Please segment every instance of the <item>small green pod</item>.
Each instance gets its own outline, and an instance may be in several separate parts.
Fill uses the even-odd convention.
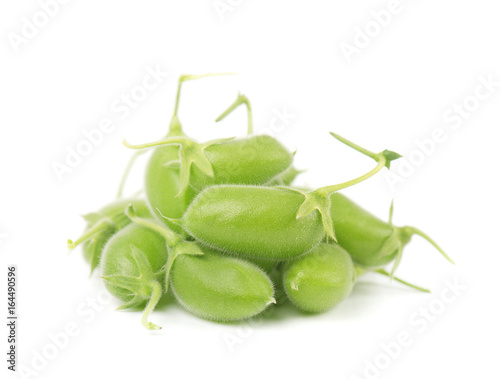
[[[203,246],[203,255],[199,256],[189,255],[179,255],[173,265],[170,276],[172,290],[179,303],[193,314],[206,319],[220,321],[234,321],[249,318],[260,313],[270,305],[275,302],[272,282],[264,272],[252,263],[234,258],[222,255]]]
[[[209,176],[205,174],[195,165],[192,166],[190,177],[190,185],[199,191],[209,186],[223,184],[260,185],[265,184],[288,169],[291,165],[294,156],[279,142],[274,137],[263,135],[246,137],[245,138],[232,140],[219,143],[208,146],[205,150],[206,157],[210,163],[213,170],[213,176]]]
[[[304,195],[297,191],[275,187],[231,186],[211,186],[197,196],[181,219],[181,225],[189,234],[205,244],[230,253],[237,253],[247,257],[280,260],[288,259],[302,254],[316,246],[325,236],[320,214],[316,211],[297,219],[298,211],[305,199]]]
[[[315,313],[323,312],[335,306],[345,299],[351,292],[356,280],[356,270],[350,255],[338,245],[333,245],[322,243],[306,254],[285,264],[283,276],[283,285],[287,296],[293,304],[302,310]]]
[[[102,273],[106,288],[113,295],[125,303],[118,309],[125,309],[139,307],[147,303],[142,321],[148,329],[160,329],[146,319],[156,305],[163,293],[162,284],[165,276],[163,268],[168,258],[168,250],[166,242],[162,235],[148,228],[134,223],[127,226],[111,237],[104,249],[102,259]]]
[[[351,256],[355,263],[364,267],[373,268],[381,267],[395,260],[394,271],[399,263],[404,246],[411,240],[412,236],[416,234],[426,239],[441,252],[448,261],[453,262],[435,242],[428,236],[417,228],[408,226],[400,227],[392,225],[392,221],[384,222],[361,207],[342,194],[336,193],[331,196],[331,216],[335,226],[335,231],[338,242]],[[392,205],[390,218],[392,220]]]
[[[76,241],[68,240],[69,249],[73,249],[83,242],[83,254],[85,259],[91,266],[92,273],[100,262],[103,249],[108,240],[118,231],[129,225],[131,221],[125,214],[125,210],[131,203],[140,217],[149,218],[153,217],[149,209],[147,204],[144,200],[135,198],[119,199],[107,205],[98,211],[82,216],[88,222],[84,234]]]
[[[150,158],[146,168],[145,183],[145,189],[147,198],[152,211],[160,219],[172,230],[184,236],[185,232],[177,225],[160,216],[162,215],[173,218],[180,218],[183,214],[196,194],[189,185],[181,195],[177,196],[181,188],[180,180],[179,155],[179,147],[175,146],[161,146],[156,148]]]

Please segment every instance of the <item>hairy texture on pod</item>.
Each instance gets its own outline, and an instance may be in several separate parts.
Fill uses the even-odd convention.
[[[252,263],[235,258],[222,255],[205,247],[203,247],[204,255],[199,256],[187,255],[179,255],[174,263],[171,274],[171,288],[179,303],[192,313],[206,319],[222,321],[231,321],[249,318],[262,312],[269,304],[274,303],[274,291],[272,283],[268,276],[260,269]]]
[[[183,214],[196,194],[194,190],[188,186],[185,192],[178,196],[180,188],[179,146],[158,146],[154,151],[150,159],[146,169],[145,184],[145,190],[149,204],[153,213],[167,225],[171,229],[177,233],[185,236],[185,232],[177,225],[160,216],[163,215],[172,218],[180,218]]]
[[[267,259],[282,260],[298,256],[313,248],[324,238],[325,233],[319,212],[314,211],[303,217],[297,218],[298,211],[305,198],[300,192],[276,187],[230,186],[214,186],[206,189],[195,198],[181,220],[181,224],[187,232],[200,241],[212,247],[231,253],[235,253],[250,257]]]
[[[294,166],[290,166],[289,168],[277,176],[267,183],[265,184],[268,186],[291,186],[296,177],[304,171],[297,170]]]
[[[213,178],[202,173],[196,166],[192,166],[191,170],[190,183],[196,190],[201,190],[211,185],[230,184],[260,185],[266,183],[285,171],[290,167],[294,156],[285,149],[274,137],[263,135],[240,139],[232,140],[208,146],[204,151],[213,169]]]
[[[375,267],[382,266],[394,260],[397,253],[397,247],[387,255],[383,257],[379,256],[386,241],[396,232],[396,228],[388,223],[381,220],[362,208],[342,194],[336,193],[331,196],[332,206],[331,214],[335,227],[336,236],[340,245],[348,252],[356,263],[368,267]]]
[[[283,276],[283,283],[285,291],[288,297],[293,304],[302,310],[315,313],[322,312],[332,308],[346,298],[351,292],[356,279],[356,271],[350,255],[338,245],[320,244],[308,253],[285,264]]]
[[[392,217],[393,207],[391,207],[389,222],[384,222],[368,212],[343,195],[336,193],[331,196],[331,209],[330,213],[335,226],[338,243],[349,252],[356,264],[369,268],[375,268],[383,266],[394,260],[391,275],[393,275],[401,260],[404,248],[410,241],[413,235],[419,235],[435,247],[449,262],[454,263],[452,259],[426,234],[416,227],[409,226],[397,227],[392,224]]]
[[[167,259],[168,253],[165,239],[159,234],[147,228],[135,224],[131,224],[118,232],[109,240],[104,249],[102,260],[102,277],[109,277],[117,275],[136,278],[140,277],[142,273],[132,255],[132,245],[145,254],[150,266],[151,271],[155,273],[161,270]],[[119,299],[126,302],[131,300],[134,295],[130,290],[116,286],[105,280],[105,284],[110,293]],[[142,299],[143,302],[149,299],[149,294]],[[164,281],[160,278],[157,278],[160,283]]]

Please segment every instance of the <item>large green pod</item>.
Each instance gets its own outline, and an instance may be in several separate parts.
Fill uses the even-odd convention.
[[[235,258],[222,255],[203,246],[204,255],[199,256],[189,255],[179,255],[176,259],[171,272],[171,288],[179,303],[192,313],[200,317],[212,320],[225,321],[239,320],[249,318],[260,313],[269,305],[275,302],[273,285],[270,279],[262,270],[252,263]]]
[[[297,218],[298,211],[306,199],[304,195],[298,191],[275,187],[265,187],[225,185],[210,187],[206,189],[195,198],[181,220],[181,224],[189,234],[205,244],[228,252],[240,254],[244,256],[277,260],[283,260],[298,256],[311,249],[323,240],[325,233],[321,217],[318,211],[314,211],[303,217]]]
[[[345,299],[350,293],[356,280],[356,271],[351,257],[343,248],[336,244],[332,245],[322,243],[306,254],[285,264],[283,275],[283,285],[286,293],[291,302],[299,308],[308,312],[323,312],[333,307]]]
[[[351,256],[356,264],[370,268],[381,267],[395,260],[395,270],[400,260],[404,246],[410,241],[412,236],[416,234],[426,239],[442,253],[447,259],[452,261],[435,242],[428,236],[417,228],[408,226],[400,227],[394,226],[391,221],[385,222],[376,217],[342,194],[336,193],[331,196],[331,216],[335,227],[335,231],[338,242]],[[392,206],[391,208],[391,219],[392,217]]]

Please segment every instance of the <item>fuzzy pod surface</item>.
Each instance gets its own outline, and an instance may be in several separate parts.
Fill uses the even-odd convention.
[[[141,273],[141,269],[133,255],[132,250],[134,246],[143,253],[153,273],[159,272],[167,261],[168,254],[167,247],[165,240],[162,236],[154,231],[136,224],[130,224],[112,237],[105,246],[102,259],[102,276],[107,277],[116,275],[130,277],[140,277]],[[114,285],[111,281],[104,281],[109,292],[119,299],[126,302],[131,300],[134,295],[132,290]],[[141,301],[145,301],[150,298],[146,296]]]
[[[364,267],[373,268],[381,267],[395,260],[393,272],[399,263],[404,248],[410,241],[413,235],[417,234],[429,241],[448,261],[453,262],[432,239],[420,230],[412,226],[397,227],[392,224],[392,208],[389,222],[382,221],[345,196],[339,193],[334,193],[331,197],[331,216],[335,226],[336,235],[338,242],[351,256],[355,263]]]
[[[224,185],[210,187],[206,189],[195,198],[180,221],[184,229],[195,238],[205,244],[218,249],[250,257],[279,260],[285,260],[302,254],[316,246],[325,236],[321,215],[316,210],[301,218],[297,218],[298,211],[305,199],[304,195],[297,191],[275,187],[263,187]]]
[[[185,232],[177,225],[162,217],[162,215],[173,218],[180,218],[182,216],[196,194],[196,193],[189,185],[184,192],[178,196],[181,188],[180,178],[179,155],[179,146],[159,146],[154,151],[150,158],[146,169],[145,182],[145,189],[147,198],[152,211],[161,220],[171,229],[177,233],[185,236]]]
[[[340,246],[322,243],[306,254],[300,257],[285,263],[283,275],[283,286],[288,297],[293,304],[302,310],[315,313],[323,312],[335,306],[347,297],[352,290],[356,279],[356,271],[350,255]]]
[[[266,183],[286,171],[291,165],[294,156],[278,141],[273,137],[265,135],[260,135],[239,139],[231,140],[208,146],[205,150],[206,157],[211,164],[213,171],[213,176],[207,176],[196,166],[191,167],[190,184],[199,191],[209,186],[223,184],[261,185]]]
[[[193,314],[206,319],[221,321],[229,321],[245,319],[259,314],[271,304],[275,302],[273,285],[270,279],[262,270],[252,263],[232,257],[226,256],[207,248],[203,247],[204,255],[197,256],[191,255],[179,255],[172,268],[170,279],[170,287],[180,304]]]

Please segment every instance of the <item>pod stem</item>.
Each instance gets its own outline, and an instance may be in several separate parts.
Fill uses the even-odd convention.
[[[196,242],[184,241],[181,236],[167,228],[167,227],[152,220],[141,218],[137,216],[132,205],[129,205],[124,213],[135,223],[150,229],[160,234],[165,238],[168,251],[167,261],[161,271],[165,273],[165,292],[167,292],[169,287],[169,281],[171,270],[176,259],[180,255],[203,255],[203,253]]]
[[[183,255],[203,255],[203,253],[199,247],[196,242],[188,241],[182,241],[175,246],[169,250],[167,261],[164,267],[165,273],[165,292],[168,292],[171,272],[174,263],[178,256]]]
[[[118,199],[122,198],[123,190],[127,179],[130,173],[133,166],[134,166],[135,162],[139,156],[146,152],[145,150],[141,150],[134,153],[130,159],[126,167],[119,185],[119,188],[117,193],[117,197]]]
[[[167,145],[180,145],[179,156],[180,154],[180,189],[176,197],[178,197],[184,193],[188,186],[191,173],[191,167],[193,164],[205,175],[209,177],[213,177],[214,173],[212,165],[207,156],[205,151],[208,147],[228,141],[234,138],[226,138],[209,141],[205,143],[198,143],[183,136],[176,136],[161,140],[144,144],[136,145],[129,144],[125,139],[122,143],[127,147],[133,149],[146,149],[151,147]]]
[[[84,242],[90,238],[98,233],[107,229],[113,225],[111,221],[107,219],[103,219],[87,230],[81,237],[74,241],[70,239],[68,241],[68,247],[69,249],[73,249],[83,242]]]
[[[209,74],[195,75],[182,75],[179,77],[175,103],[174,110],[169,128],[168,136],[179,136],[184,135],[181,125],[178,118],[178,111],[179,105],[182,86],[185,81],[201,79],[203,78],[217,76],[227,75],[231,75],[234,73],[207,73]]]
[[[374,271],[374,272],[390,278],[406,286],[414,289],[418,291],[429,293],[431,292],[430,290],[423,288],[405,281],[388,273],[385,269],[379,269]]]
[[[174,246],[180,242],[182,238],[174,232],[153,220],[154,219],[148,219],[142,218],[137,216],[136,212],[132,204],[130,204],[125,211],[126,216],[133,222],[137,224],[145,227],[154,231],[158,233],[165,238],[168,246]]]
[[[198,75],[182,75],[179,77],[176,97],[173,115],[172,116],[167,137],[183,137],[185,136],[182,130],[182,126],[178,118],[178,110],[180,101],[180,97],[182,85],[185,81],[201,79],[207,77],[225,75],[229,75],[229,73],[208,73],[210,74]],[[134,163],[138,156],[144,153],[146,151],[140,151],[133,155],[128,164],[126,168],[119,187],[117,198],[121,198],[124,186],[127,178]]]
[[[245,104],[247,109],[248,126],[247,127],[247,135],[253,134],[253,113],[250,101],[245,95],[239,93],[236,99],[216,120],[217,123],[222,120],[231,113],[239,106],[242,104]]]
[[[359,177],[340,184],[325,187],[321,188],[316,191],[324,195],[328,195],[339,190],[352,186],[368,179],[373,176],[385,167],[390,168],[390,162],[401,157],[399,154],[388,150],[385,150],[380,153],[374,153],[344,138],[337,134],[330,132],[332,136],[341,142],[359,152],[371,158],[377,162],[376,167],[367,173]]]
[[[323,187],[315,191],[323,195],[328,195],[332,193],[360,183],[368,179],[373,176],[386,166],[386,161],[385,157],[381,156],[375,168],[363,175],[359,177],[339,184]]]
[[[161,329],[161,327],[153,323],[148,320],[150,315],[155,308],[162,295],[162,289],[160,284],[155,281],[150,282],[151,288],[151,296],[149,302],[144,310],[143,315],[141,319],[143,326],[150,330],[157,330]]]
[[[393,221],[394,205],[394,198],[391,202],[389,213],[389,217],[388,222],[391,226],[393,225]]]
[[[426,240],[433,246],[442,254],[444,258],[448,260],[450,263],[455,264],[455,263],[444,251],[432,238],[425,233],[419,229],[415,227],[410,227],[406,226],[408,227],[401,228],[411,235],[418,235]]]
[[[306,197],[297,214],[297,218],[303,217],[315,210],[319,211],[321,215],[324,228],[329,237],[336,241],[334,230],[333,221],[331,217],[330,210],[331,206],[330,195],[335,192],[362,182],[368,179],[377,173],[385,167],[390,168],[390,162],[401,157],[399,154],[388,150],[385,150],[377,154],[359,146],[344,138],[334,133],[329,133],[335,138],[341,142],[363,154],[375,160],[377,163],[376,167],[367,173],[359,177],[340,184],[332,185],[320,188],[304,195]]]
[[[145,253],[132,244],[130,244],[130,254],[137,266],[139,277],[115,275],[101,277],[112,285],[125,289],[133,294],[132,298],[127,302],[123,303],[118,309],[126,309],[138,306],[148,299],[141,321],[143,325],[150,330],[157,330],[162,328],[148,321],[149,316],[156,306],[162,294],[162,289],[161,285],[156,279],[156,275],[153,271],[150,263]]]

